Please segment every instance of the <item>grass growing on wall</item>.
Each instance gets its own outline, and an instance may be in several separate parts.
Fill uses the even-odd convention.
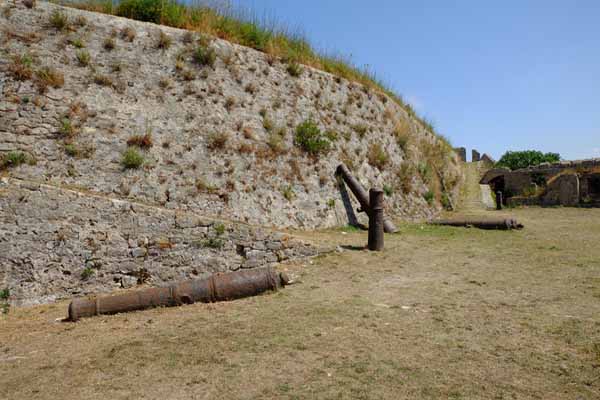
[[[59,0],[63,5],[149,22],[201,32],[264,52],[271,56],[280,58],[291,65],[304,64],[364,85],[368,88],[387,94],[411,116],[421,123],[425,129],[435,134],[435,129],[429,121],[418,116],[412,106],[404,101],[401,95],[396,93],[370,70],[357,67],[348,58],[320,53],[313,48],[306,38],[285,28],[258,18],[245,11],[235,10],[226,2],[220,2],[223,6],[218,7],[199,0],[193,0],[185,5],[173,0],[123,0],[119,1],[95,0]]]

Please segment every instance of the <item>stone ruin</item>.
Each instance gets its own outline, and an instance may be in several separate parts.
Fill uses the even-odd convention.
[[[495,160],[492,157],[485,153],[482,156],[476,149],[472,149],[471,154],[471,162],[483,162],[491,167],[495,164]],[[461,162],[467,162],[467,151],[465,147],[458,147],[453,149],[458,156]]]
[[[512,171],[506,168],[495,168],[488,171],[481,180],[480,184],[490,185],[493,192],[502,192],[505,203],[512,206],[525,205],[558,206],[600,206],[600,159],[589,159],[591,160],[566,161],[555,163],[546,163],[536,166]]]
[[[460,160],[460,161],[465,162],[467,161],[466,152],[466,148],[464,147],[457,147],[459,148],[455,148],[454,150],[457,154]]]

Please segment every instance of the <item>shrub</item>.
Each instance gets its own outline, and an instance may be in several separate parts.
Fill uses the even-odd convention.
[[[61,124],[59,130],[59,132],[61,136],[69,138],[75,136],[76,132],[76,128],[75,127],[70,119],[66,117],[61,120]]]
[[[37,85],[40,92],[44,92],[48,86],[55,88],[61,88],[64,84],[64,77],[63,73],[59,71],[52,67],[44,67],[36,71],[35,76],[36,85]]]
[[[408,145],[410,138],[410,127],[408,122],[406,119],[402,119],[395,124],[393,132],[397,145],[406,153]]]
[[[122,154],[121,164],[127,169],[136,169],[142,166],[145,160],[142,154],[140,154],[138,150],[134,147],[130,147]]]
[[[81,278],[82,280],[86,280],[90,278],[94,275],[94,271],[91,267],[87,266],[82,272],[81,274]]]
[[[225,225],[221,223],[218,224],[214,226],[215,233],[219,236],[223,235],[225,232]]]
[[[196,48],[193,55],[193,58],[196,63],[201,66],[208,66],[213,68],[216,61],[216,54],[215,50],[208,46],[201,45]]]
[[[127,140],[127,145],[131,147],[131,146],[135,146],[140,148],[143,149],[148,149],[152,147],[153,146],[153,142],[151,133],[147,133],[144,135],[135,135],[131,137]]]
[[[442,195],[440,200],[443,207],[447,210],[452,210],[452,203],[448,194],[444,192]]]
[[[427,203],[431,205],[432,204],[435,196],[433,191],[429,190],[423,194],[423,198],[427,201]]]
[[[65,147],[65,153],[70,156],[72,157],[76,157],[79,156],[79,149],[73,144],[66,144]]]
[[[107,37],[103,42],[103,48],[108,51],[115,49],[116,45],[116,44],[115,40],[111,37]]]
[[[286,150],[283,138],[277,131],[276,133],[272,133],[269,135],[267,143],[270,148],[273,152],[273,153],[278,154],[284,153]]]
[[[75,26],[82,27],[86,25],[87,25],[87,20],[85,16],[81,15],[78,15],[73,22]]]
[[[107,75],[100,74],[96,74],[93,79],[95,83],[102,86],[106,86],[111,87],[113,86],[113,82],[111,78]]]
[[[161,30],[160,29],[157,37],[155,46],[159,49],[167,49],[171,46],[172,42],[172,38]]]
[[[224,246],[225,242],[221,239],[217,238],[207,238],[209,239],[205,240],[200,243],[201,247],[216,249],[220,249]]]
[[[272,120],[267,116],[265,115],[264,119],[263,120],[263,125],[264,129],[268,132],[272,132],[272,131],[274,128],[274,124]]]
[[[159,80],[159,86],[163,89],[165,90],[170,88],[172,84],[170,79],[166,77],[161,77]]]
[[[560,162],[560,154],[556,153],[544,153],[537,151],[530,150],[528,151],[507,151],[495,165],[499,167],[506,167],[513,170],[535,166],[546,162],[551,163]]]
[[[196,190],[200,193],[210,193],[208,194],[214,193],[218,190],[217,189],[213,184],[207,183],[205,179],[201,177],[197,177],[195,183]]]
[[[373,166],[378,168],[379,170],[383,170],[389,161],[389,157],[387,153],[383,150],[382,146],[378,143],[373,143],[369,148],[367,155],[368,163]]]
[[[399,168],[396,172],[396,177],[400,188],[404,194],[408,194],[408,193],[412,192],[413,188],[412,180],[415,173],[414,169],[411,164],[404,162]]]
[[[229,135],[227,133],[223,132],[218,132],[220,133],[215,133],[211,134],[208,138],[207,145],[208,148],[212,150],[220,149],[224,149],[229,139]]]
[[[258,90],[256,86],[252,83],[248,83],[245,87],[245,92],[250,93],[248,94],[254,95]]]
[[[0,290],[0,309],[3,314],[8,314],[10,307],[10,303],[9,305],[8,300],[10,297],[10,290],[7,288]]]
[[[0,158],[0,170],[18,166],[28,162],[28,158],[26,154],[22,152],[18,151],[11,151]]]
[[[14,56],[11,63],[9,64],[8,69],[9,74],[16,80],[21,81],[25,81],[31,79],[33,76],[33,72],[31,68],[32,64],[32,59],[27,55],[23,55],[19,56]]]
[[[186,31],[182,37],[182,42],[186,44],[190,44],[193,43],[194,39],[194,33],[190,31]]]
[[[338,139],[338,133],[332,130],[329,130],[325,132],[325,134],[326,138],[332,143],[337,141]]]
[[[177,27],[183,27],[185,20],[185,8],[172,0],[121,0],[116,10],[116,15],[148,22],[159,23]]]
[[[288,63],[286,70],[293,77],[299,77],[302,73],[302,68],[297,62],[293,61],[293,62]]]
[[[368,130],[369,129],[367,125],[363,124],[358,124],[353,127],[354,131],[358,134],[360,138],[363,138],[366,134]]]
[[[289,201],[291,201],[294,199],[295,195],[295,194],[292,187],[290,186],[286,186],[282,188],[282,194],[285,199]]]
[[[419,163],[418,166],[417,170],[420,176],[424,182],[430,182],[432,178],[432,171],[430,165],[426,163]]]
[[[120,37],[124,40],[128,42],[133,42],[136,36],[136,32],[132,27],[128,26],[121,28],[120,35]]]
[[[77,38],[70,40],[69,43],[70,44],[75,47],[78,48],[82,48],[86,47],[84,42],[79,38]]]
[[[383,188],[384,194],[389,197],[392,196],[393,192],[393,188],[389,185],[384,185]]]
[[[192,70],[188,69],[184,69],[181,74],[183,79],[186,81],[191,81],[195,79],[196,78],[196,74]]]
[[[295,134],[294,143],[305,151],[313,155],[316,155],[320,153],[327,153],[330,149],[330,140],[323,134],[314,121],[310,119],[297,126]]]
[[[235,98],[233,97],[228,97],[225,102],[225,105],[224,105],[227,111],[231,111],[231,110],[235,105]]]
[[[76,58],[80,66],[88,66],[90,62],[90,57],[91,59],[89,52],[85,50],[81,50],[76,53]]]
[[[50,16],[49,20],[50,26],[60,31],[64,30],[68,28],[68,18],[65,14],[58,10],[55,10]]]

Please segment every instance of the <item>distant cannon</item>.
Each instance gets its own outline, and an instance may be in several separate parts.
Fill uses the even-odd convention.
[[[459,219],[450,219],[434,220],[429,223],[433,225],[440,225],[460,227],[472,227],[489,230],[504,230],[521,229],[525,227],[514,219],[490,219],[468,218],[461,218]]]
[[[276,272],[273,268],[267,267],[221,274],[217,274],[205,279],[192,280],[186,281],[166,287],[138,290],[116,295],[99,297],[91,296],[74,299],[70,304],[68,310],[68,320],[75,321],[83,317],[107,314],[113,314],[157,307],[163,307],[176,306],[198,302],[207,303],[232,300],[256,295],[268,291],[275,291],[291,282],[286,274]]]
[[[361,207],[358,211],[361,212],[366,212],[370,217],[373,212],[371,207],[368,193],[357,180],[353,177],[348,169],[345,165],[341,164],[336,168],[336,175],[340,176],[355,196]],[[384,218],[383,225],[385,233],[397,233],[397,229],[391,220]]]

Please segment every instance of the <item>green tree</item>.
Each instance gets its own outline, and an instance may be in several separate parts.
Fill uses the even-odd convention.
[[[543,153],[540,151],[529,150],[525,151],[507,151],[495,165],[499,167],[506,167],[513,170],[535,166],[545,162],[554,163],[560,161],[560,154],[556,153]]]

